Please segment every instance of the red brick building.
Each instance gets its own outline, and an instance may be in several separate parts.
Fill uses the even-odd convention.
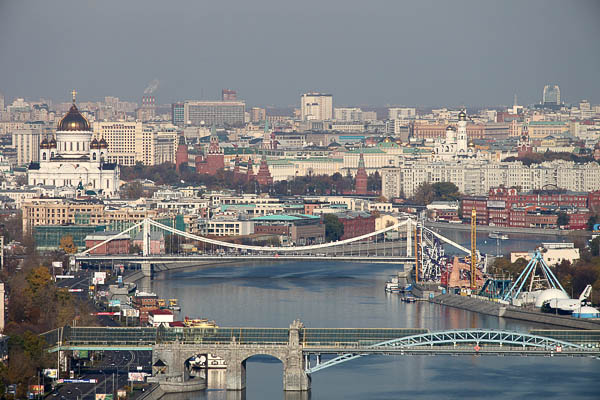
[[[471,196],[469,197],[464,197],[462,200],[462,212],[464,220],[470,219],[472,209],[474,208],[476,210],[477,220],[477,224],[486,225],[488,224],[488,220],[487,197]]]
[[[126,234],[114,239],[91,251],[90,254],[95,255],[105,255],[126,254],[130,254],[130,236]],[[84,240],[85,240],[86,249],[89,249],[118,234],[120,232],[114,231],[115,232],[107,231],[105,232],[97,232],[86,236]]]
[[[355,237],[374,232],[375,230],[375,216],[369,213],[363,212],[347,212],[343,213],[335,213],[344,227],[344,233],[340,240],[348,239]]]
[[[488,197],[466,197],[462,199],[463,217],[467,219],[467,212],[475,206],[479,223],[502,227],[546,228],[551,229],[557,228],[557,221],[559,213],[566,213],[570,219],[566,229],[586,229],[587,221],[591,215],[590,208],[595,209],[600,208],[600,192],[583,193],[569,192],[532,192],[520,193],[514,188],[501,188],[491,188]]]

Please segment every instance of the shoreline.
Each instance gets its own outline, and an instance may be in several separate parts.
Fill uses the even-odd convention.
[[[559,236],[568,236],[573,235],[583,237],[591,237],[592,232],[584,230],[565,230],[553,229],[531,228],[509,227],[504,227],[484,225],[477,225],[477,231],[482,232],[494,232],[496,231],[504,233],[514,233],[538,235]],[[470,224],[460,224],[426,221],[424,226],[428,227],[441,228],[451,230],[471,231]]]

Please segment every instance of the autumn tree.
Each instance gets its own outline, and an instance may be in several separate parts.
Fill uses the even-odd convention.
[[[70,254],[75,254],[77,251],[77,247],[74,242],[73,237],[70,235],[64,235],[60,240],[60,249],[62,249],[65,253]]]

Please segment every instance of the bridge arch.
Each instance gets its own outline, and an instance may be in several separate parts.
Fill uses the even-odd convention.
[[[475,329],[468,329],[464,330],[453,330],[420,334],[408,336],[378,343],[368,346],[365,350],[381,349],[402,350],[409,350],[425,347],[430,347],[450,345],[454,347],[462,347],[494,344],[500,347],[505,346],[518,347],[530,350],[534,349],[539,350],[541,355],[570,350],[585,350],[584,346],[547,337],[512,331]],[[358,350],[356,353],[347,353],[311,367],[309,366],[304,370],[309,374],[345,362],[367,355],[372,354],[366,350],[363,354]]]

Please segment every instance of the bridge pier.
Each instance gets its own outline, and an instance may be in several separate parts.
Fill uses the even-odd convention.
[[[152,265],[150,262],[146,261],[142,261],[141,264],[141,270],[143,274],[144,277],[151,277],[152,275]]]
[[[287,344],[270,345],[252,344],[242,344],[234,337],[230,344],[187,344],[179,342],[171,343],[158,343],[153,346],[152,356],[153,376],[158,381],[166,381],[185,382],[189,377],[186,365],[187,361],[199,354],[214,354],[222,358],[227,366],[225,373],[225,386],[228,391],[243,391],[246,387],[246,362],[248,358],[257,355],[268,355],[278,359],[283,363],[283,390],[287,392],[306,392],[310,390],[311,382],[310,376],[305,372],[305,361],[300,340],[300,331],[303,327],[302,323],[296,319],[290,326]]]

